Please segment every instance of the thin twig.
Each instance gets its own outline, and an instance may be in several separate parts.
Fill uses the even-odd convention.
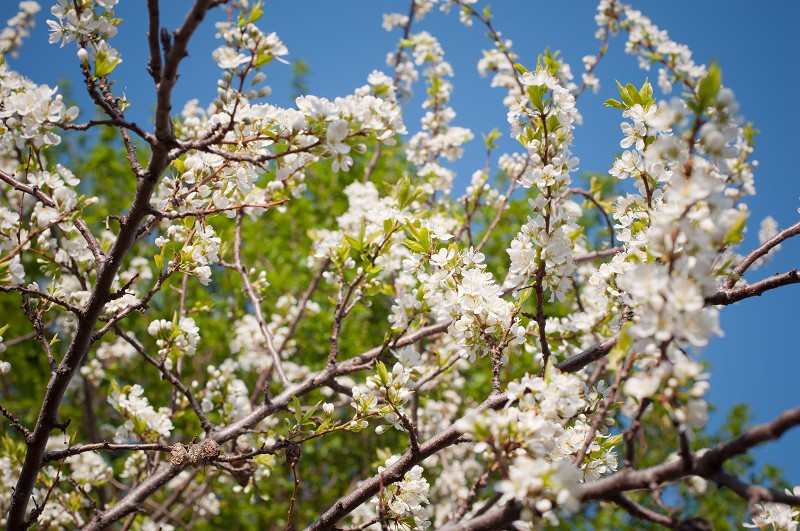
[[[247,295],[253,307],[254,315],[258,324],[266,345],[267,350],[271,357],[273,367],[281,383],[284,387],[288,386],[290,382],[282,366],[280,355],[275,347],[273,337],[268,328],[262,312],[260,298],[257,296],[250,280],[248,270],[244,265],[241,258],[241,251],[242,237],[241,233],[242,225],[242,212],[237,214],[234,244],[234,264],[240,275]]]

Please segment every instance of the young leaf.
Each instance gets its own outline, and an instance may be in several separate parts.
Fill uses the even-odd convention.
[[[701,112],[707,107],[713,105],[716,101],[719,90],[721,86],[721,70],[716,61],[713,61],[709,67],[708,71],[704,77],[700,80],[698,87],[698,98]]]
[[[621,110],[625,110],[628,108],[620,102],[612,98],[608,98],[603,104],[603,106],[616,108]]]

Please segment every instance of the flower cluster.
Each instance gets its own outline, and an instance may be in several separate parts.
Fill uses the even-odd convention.
[[[583,413],[606,391],[603,387],[590,393],[576,376],[552,369],[545,378],[526,375],[520,380],[510,382],[508,386],[509,404],[499,411],[490,410],[467,416],[455,425],[463,433],[471,435],[477,442],[475,449],[491,461],[499,455],[507,455],[511,462],[507,477],[497,486],[507,499],[530,500],[534,509],[547,518],[555,518],[551,510],[557,506],[573,511],[577,506],[577,493],[581,472],[570,461],[581,449],[590,432]],[[581,465],[585,479],[595,479],[604,473],[616,470],[617,459],[612,447],[621,439],[595,432],[590,449]]]
[[[404,474],[402,480],[388,486],[384,490],[380,499],[374,498],[371,502],[377,505],[378,511],[386,511],[386,517],[391,523],[389,529],[399,531],[424,530],[430,526],[430,513],[427,507],[428,501],[427,497],[430,486],[423,475],[423,468],[417,464]],[[378,467],[379,474],[387,467],[392,465],[401,457],[393,456],[385,461],[385,467]]]
[[[273,341],[284,359],[283,367],[292,380],[301,378],[307,372],[305,368],[292,361],[292,356],[296,350],[296,340],[289,337],[291,323],[299,320],[301,311],[304,315],[317,315],[320,311],[320,305],[313,301],[308,301],[302,309],[299,302],[292,295],[285,295],[278,298],[274,305],[274,309],[266,326],[268,332],[272,335]],[[271,366],[272,358],[265,354],[267,350],[266,341],[255,316],[246,313],[233,325],[233,334],[229,343],[230,352],[235,355],[235,361],[240,370],[245,372],[254,371],[262,372]]]
[[[138,384],[120,388],[116,381],[112,381],[108,396],[108,403],[122,416],[127,420],[119,425],[114,436],[114,440],[121,443],[140,440],[147,442],[156,442],[168,438],[173,430],[173,425],[170,419],[171,411],[165,407],[160,408],[156,411],[145,396],[143,388]]]
[[[775,530],[786,531],[796,531],[800,525],[800,510],[784,504],[776,503],[758,503],[754,505],[755,510],[752,516],[753,523],[744,523],[743,526],[747,528],[757,528],[762,529],[770,527]],[[796,487],[792,490],[786,489],[787,494],[796,496],[800,496],[800,487]]]
[[[228,358],[218,367],[210,365],[207,370],[209,378],[206,384],[200,406],[205,413],[216,412],[223,422],[231,422],[246,416],[251,410],[248,390],[244,381],[236,377],[235,371],[238,367],[232,359]]]
[[[383,418],[396,429],[404,431],[403,421],[409,422],[404,418],[401,409],[410,398],[412,391],[406,386],[411,376],[411,371],[399,362],[394,365],[390,373],[382,362],[376,362],[377,375],[367,378],[366,387],[374,393],[376,397],[381,399],[389,406],[381,408],[380,413]],[[378,426],[375,431],[381,433],[386,430],[386,426]]]
[[[77,1],[59,0],[57,4],[50,9],[56,20],[47,20],[50,31],[50,43],[64,45],[76,40],[78,47],[78,57],[86,69],[99,78],[107,76],[122,62],[119,52],[107,42],[117,34],[117,25],[122,21],[114,16],[114,8],[119,0],[81,0]]]
[[[22,45],[22,40],[29,36],[31,30],[35,24],[35,16],[41,8],[37,2],[28,0],[19,3],[19,12],[7,21],[7,26],[0,31],[0,66],[4,63],[6,54],[16,57],[18,48]]]
[[[522,344],[525,332],[516,315],[518,310],[515,304],[502,299],[502,290],[484,264],[485,256],[473,248],[461,251],[454,243],[427,256],[419,253],[428,248],[430,253],[435,247],[436,235],[424,227],[418,229],[409,226],[416,233],[414,242],[406,243],[414,253],[404,263],[405,270],[415,272],[420,284],[419,292],[436,320],[440,322],[450,322],[448,332],[456,341],[462,356],[474,361],[477,356],[486,356],[497,343],[506,342]],[[423,271],[426,261],[430,268],[430,272]]]
[[[640,403],[643,399],[660,397],[671,413],[673,419],[678,425],[697,430],[702,429],[708,421],[708,406],[704,398],[709,388],[708,375],[705,371],[702,364],[689,358],[685,353],[671,345],[663,350],[651,346],[639,355],[634,365],[637,369],[625,383],[623,393]]]
[[[549,290],[552,298],[563,300],[570,285],[574,269],[572,235],[577,229],[576,221],[581,212],[577,204],[565,198],[571,182],[570,173],[577,166],[578,160],[571,156],[569,148],[575,121],[581,119],[576,109],[574,97],[549,70],[541,69],[534,73],[526,72],[520,77],[527,94],[512,105],[508,117],[513,136],[527,147],[530,163],[518,180],[526,188],[535,187],[538,194],[529,201],[533,212],[509,246],[508,253],[511,260],[506,286],[513,289],[528,287],[531,280],[536,289]]]
[[[165,359],[178,358],[184,355],[193,355],[200,340],[199,328],[193,318],[189,317],[182,317],[179,319],[174,319],[170,321],[163,319],[152,321],[148,327],[148,333],[156,339],[156,343],[159,349],[158,354]]]
[[[0,112],[0,130],[3,140],[0,145],[4,151],[14,147],[22,150],[28,143],[37,150],[45,146],[59,145],[61,137],[53,131],[56,125],[74,121],[78,114],[78,108],[74,106],[68,108],[63,101],[62,94],[57,94],[58,88],[51,88],[46,85],[38,85],[18,74],[7,69],[6,65],[0,65],[0,101],[2,105]]]

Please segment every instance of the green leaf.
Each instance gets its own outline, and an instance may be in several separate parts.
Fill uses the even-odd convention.
[[[485,144],[487,150],[491,150],[496,149],[497,145],[496,146],[496,141],[501,137],[501,133],[494,127],[488,134],[482,135],[483,140]]]
[[[634,85],[627,83],[625,88],[634,104],[643,105],[642,99],[638,91]]]
[[[523,65],[519,63],[515,63],[514,66],[514,67],[519,73],[524,74],[528,72],[528,71]]]
[[[314,414],[319,406],[322,402],[323,401],[318,401],[315,405],[308,409],[302,417],[301,422],[302,423],[306,423]]]
[[[383,225],[384,234],[388,236],[390,234],[394,231],[395,227],[395,221],[392,219],[388,219],[384,220]]]
[[[297,397],[291,394],[291,399],[292,405],[291,409],[293,410],[293,415],[298,426],[302,423],[302,410],[301,405]]]
[[[346,241],[350,244],[350,246],[358,252],[361,252],[362,248],[362,243],[358,240],[357,239],[345,234],[344,237]]]
[[[651,85],[647,79],[639,91],[639,95],[643,103],[643,106],[648,107],[652,102],[653,89]]]
[[[321,424],[317,427],[315,433],[321,433],[325,431],[331,426],[332,422],[330,418],[325,418]]]
[[[716,61],[712,61],[707,73],[700,81],[698,85],[698,101],[701,111],[707,107],[713,105],[716,101],[719,90],[721,86],[721,82],[722,76],[720,67]]]
[[[385,365],[382,362],[378,361],[376,363],[376,369],[379,377],[382,383],[387,383],[389,378],[388,377],[388,372]]]
[[[263,2],[259,1],[254,4],[252,8],[249,16],[247,20],[247,24],[255,23],[257,21],[261,18],[264,12],[263,9]]]
[[[616,344],[609,353],[609,362],[612,367],[618,367],[628,352],[633,343],[633,338],[627,333],[631,325],[632,327],[632,322],[626,322],[618,333],[618,339]]]
[[[626,109],[631,108],[634,104],[633,100],[632,100],[629,92],[617,80],[616,82],[620,96]]]
[[[745,124],[743,130],[743,134],[749,145],[754,145],[755,136],[761,133],[760,131],[754,128],[753,122],[749,122]]]
[[[405,208],[410,202],[411,193],[410,192],[410,183],[408,177],[405,176],[399,180],[396,186],[395,194],[400,208]]]
[[[744,238],[744,229],[748,218],[747,214],[741,213],[736,222],[732,225],[725,238],[725,242],[729,244],[733,244],[740,243]]]
[[[620,102],[612,98],[608,98],[603,104],[603,106],[616,108],[621,110],[625,110],[628,108]]]
[[[430,238],[430,231],[425,227],[421,227],[419,231],[419,244],[423,247],[424,251],[428,251],[432,246]]]
[[[412,252],[417,253],[425,253],[426,249],[419,243],[417,241],[406,238],[401,243]]]
[[[97,49],[95,56],[95,67],[94,71],[96,77],[103,77],[109,75],[121,61],[121,57],[118,57],[112,61],[109,57],[106,51],[102,49]]]
[[[532,105],[539,111],[543,111],[544,107],[543,97],[547,91],[547,88],[543,86],[532,85],[527,88],[526,92],[530,100]]]

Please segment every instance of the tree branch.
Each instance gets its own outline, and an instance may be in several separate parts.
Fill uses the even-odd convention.
[[[735,284],[753,263],[766,254],[772,249],[785,240],[794,236],[800,234],[800,221],[777,234],[749,254],[732,270],[731,275],[723,284],[724,289],[731,289]]]
[[[456,443],[461,435],[454,424],[421,444],[418,452],[407,451],[394,463],[386,468],[379,474],[363,482],[354,490],[340,499],[307,528],[307,531],[315,531],[331,529],[335,523],[376,494],[380,488],[401,480],[406,472],[426,458],[449,446]],[[504,394],[492,395],[478,407],[477,411],[493,408],[497,408],[505,404],[509,398]]]
[[[379,346],[333,366],[329,366],[301,383],[293,385],[284,390],[267,404],[263,404],[241,419],[212,433],[208,436],[220,444],[238,437],[275,412],[286,409],[292,396],[301,397],[318,388],[329,384],[337,376],[348,374],[361,370],[375,361],[385,350],[385,346]],[[163,485],[180,473],[185,466],[177,466],[169,465],[159,470],[128,491],[127,495],[115,505],[96,515],[84,529],[89,530],[101,529],[137,510],[145,500]],[[399,348],[441,333],[447,329],[448,322],[425,327],[398,339],[393,346]],[[490,400],[493,407],[498,407],[508,398],[504,395],[493,396]],[[458,431],[450,434],[453,442],[458,439]]]
[[[583,485],[580,496],[583,501],[594,500],[602,500],[613,501],[619,493],[640,489],[649,489],[653,486],[695,475],[715,481],[719,479],[733,484],[728,477],[720,475],[724,462],[738,455],[744,454],[752,448],[762,443],[780,438],[787,430],[800,424],[800,407],[785,411],[771,422],[755,426],[733,440],[706,451],[695,454],[692,459],[691,466],[687,467],[683,459],[678,459],[640,470],[626,468],[615,474]],[[800,497],[781,494],[771,490],[769,496],[778,501],[800,506]],[[754,492],[751,487],[748,492]]]
[[[75,334],[57,370],[51,375],[17,483],[12,495],[7,521],[7,529],[18,529],[24,525],[27,506],[39,472],[50,432],[59,424],[57,418],[60,403],[75,372],[82,363],[92,343],[94,328],[108,299],[113,282],[125,256],[135,242],[138,229],[147,212],[150,199],[163,171],[168,163],[168,148],[175,141],[170,118],[172,89],[177,79],[178,66],[186,54],[187,43],[211,4],[211,0],[197,0],[183,24],[175,33],[175,42],[166,60],[159,85],[155,121],[155,141],[152,145],[152,155],[147,167],[138,179],[134,198],[107,259],[98,270],[95,285],[84,311],[79,317]]]
[[[761,296],[764,292],[787,285],[800,283],[800,274],[797,269],[793,269],[785,273],[781,273],[749,285],[734,289],[724,289],[710,296],[705,298],[706,305],[728,305],[750,297]]]
[[[504,529],[508,529],[508,526],[521,517],[522,505],[514,499],[505,506],[491,510],[479,516],[477,516],[467,521],[454,524],[450,524],[440,528],[440,531],[494,531]]]

